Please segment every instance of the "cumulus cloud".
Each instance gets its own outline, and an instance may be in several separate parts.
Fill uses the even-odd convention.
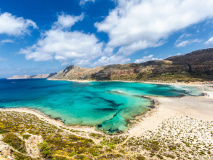
[[[176,42],[175,45],[177,47],[184,47],[188,45],[194,43],[198,43],[202,41],[198,39],[188,39],[190,40],[185,40],[180,42]]]
[[[156,60],[160,60],[158,58],[154,58],[154,56],[152,55],[148,55],[150,56],[145,56],[140,59],[135,60],[135,63],[142,63],[147,61]]]
[[[117,0],[118,6],[113,10],[109,14],[104,21],[95,24],[99,32],[106,32],[109,36],[108,47],[117,48],[118,46],[120,53],[125,52],[123,53],[129,55],[137,51],[145,48],[158,46],[162,45],[169,36],[173,33],[177,31],[185,28],[189,26],[200,22],[208,18],[213,17],[213,9],[212,11],[213,1],[211,0],[206,0],[205,2],[198,0],[173,0],[171,1],[165,0]]]
[[[22,17],[17,17],[7,12],[0,14],[0,34],[16,35],[14,36],[21,35],[27,33],[29,33],[29,27],[37,28],[37,27],[36,23],[31,20],[27,19],[25,19]]]
[[[108,65],[111,64],[124,64],[129,62],[131,60],[128,58],[124,58],[126,57],[115,55],[113,55],[109,57],[105,56],[103,56],[97,61],[92,65],[95,66]]]
[[[81,20],[81,16],[74,17],[72,16],[67,15],[63,15],[62,22],[60,19],[61,17],[59,16],[58,20],[50,30],[45,32],[42,37],[43,38],[39,39],[37,43],[32,46],[25,49],[21,49],[20,53],[26,55],[26,59],[32,59],[36,61],[41,61],[56,60],[61,61],[62,64],[66,64],[66,62],[70,59],[74,61],[79,62],[84,60],[90,61],[102,55],[102,48],[103,44],[92,34],[86,34],[81,32],[75,31],[69,31],[65,29],[69,26],[70,27],[75,24],[78,20]],[[64,26],[66,28],[64,28],[60,26]],[[56,27],[57,25],[58,23],[58,27]]]
[[[63,13],[62,14],[58,16],[58,21],[55,22],[53,26],[53,28],[69,28],[73,26],[76,22],[81,21],[83,20],[84,16],[83,12],[80,16],[75,16],[67,15]]]
[[[205,45],[208,47],[213,47],[213,37],[211,37],[207,42],[206,40]]]
[[[14,41],[10,39],[4,39],[6,40],[2,40],[1,39],[0,44],[3,45],[6,43],[13,43]]]
[[[80,0],[80,3],[79,3],[81,6],[86,4],[88,2],[93,2],[94,4],[95,0]]]

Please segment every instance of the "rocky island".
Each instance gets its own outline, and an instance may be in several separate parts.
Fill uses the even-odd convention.
[[[49,74],[45,74],[31,75],[16,75],[12,77],[6,79],[40,79],[49,78],[57,74],[58,73],[51,73]]]

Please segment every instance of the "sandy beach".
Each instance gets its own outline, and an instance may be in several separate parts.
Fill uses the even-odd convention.
[[[141,117],[142,121],[134,126],[129,130],[129,134],[132,136],[139,136],[145,132],[146,131],[150,130],[154,130],[166,119],[173,117],[181,117],[186,116],[194,118],[205,121],[213,121],[213,89],[210,88],[211,85],[199,84],[196,85],[192,84],[188,84],[186,85],[196,86],[201,88],[203,93],[207,93],[206,94],[205,96],[190,96],[178,98],[179,97],[151,97],[159,103],[154,110],[149,113],[147,113],[148,115],[144,117]],[[212,91],[205,91],[205,89],[208,89]]]

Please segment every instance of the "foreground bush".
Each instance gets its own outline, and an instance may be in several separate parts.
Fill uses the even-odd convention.
[[[51,147],[47,145],[49,144],[45,141],[44,141],[39,144],[40,150],[41,153],[44,158],[51,158],[52,156]]]
[[[15,149],[19,151],[19,152],[26,153],[26,151],[25,142],[19,138],[19,137],[12,133],[8,133],[6,134],[5,134],[3,138],[3,142],[4,142],[10,145]]]

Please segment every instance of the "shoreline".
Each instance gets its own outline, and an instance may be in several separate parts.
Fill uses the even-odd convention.
[[[190,86],[200,88],[202,93],[203,93],[204,88],[212,85],[213,87],[213,81],[196,82],[188,82],[190,83],[182,82],[164,82],[158,81],[160,82],[152,81],[130,81],[114,80],[107,80],[103,81],[91,80],[76,80],[60,79],[48,79],[46,80],[59,81],[67,81],[81,83],[98,82],[118,82],[135,83],[140,83],[149,84],[170,85],[177,85]]]
[[[213,89],[212,87],[211,91],[206,91],[205,88],[210,86],[202,84],[197,84],[196,87],[200,87],[200,88],[205,95],[203,96],[195,96],[173,97],[151,97],[151,98],[159,103],[155,109],[152,109],[154,110],[150,112],[149,111],[147,116],[143,117],[138,117],[140,122],[136,124],[129,129],[129,132],[130,136],[140,136],[147,131],[153,131],[157,129],[161,124],[164,121],[170,118],[177,117],[181,119],[184,117],[188,117],[197,119],[203,121],[212,121],[213,123]]]
[[[81,131],[87,131],[85,132],[91,131],[89,132],[100,133],[94,129],[96,127],[88,126],[84,126],[76,125],[70,126],[65,124],[62,120],[53,118],[48,115],[44,114],[42,111],[35,109],[28,108],[24,107],[19,107],[21,108],[0,108],[0,112],[3,111],[7,111],[5,112],[9,111],[14,112],[12,111],[16,112],[27,113],[32,114],[36,116],[40,119],[49,123],[60,128],[60,127],[64,127],[70,129]]]
[[[151,97],[141,96],[141,98],[145,98],[150,100],[151,104],[151,107],[149,106],[148,105],[146,111],[138,115],[137,115],[132,119],[130,119],[126,120],[128,129],[124,132],[119,133],[115,134],[107,134],[104,132],[96,129],[96,126],[78,125],[79,124],[73,125],[68,125],[63,122],[62,119],[58,118],[54,118],[50,116],[52,115],[48,115],[44,113],[40,110],[33,108],[22,107],[6,108],[0,108],[0,112],[3,111],[19,112],[23,113],[27,113],[32,114],[36,116],[40,119],[58,127],[64,127],[70,129],[72,129],[78,131],[84,131],[93,133],[97,133],[104,134],[110,136],[123,135],[123,134],[125,135],[131,127],[132,125],[132,121],[134,121],[136,117],[140,117],[141,116],[145,117],[151,113],[148,112],[152,112],[152,110],[156,108],[158,104],[158,102]],[[154,108],[150,108],[153,107],[154,105]]]
[[[144,96],[151,100],[155,101],[154,108],[148,109],[145,113],[138,115],[132,120],[130,120],[130,124],[128,130],[125,132],[118,135],[123,135],[128,134],[130,137],[135,136],[139,136],[146,131],[150,130],[154,130],[161,124],[163,120],[173,117],[177,116],[179,117],[183,116],[187,116],[199,119],[206,121],[213,121],[213,87],[211,91],[206,91],[204,90],[210,86],[207,84],[196,84],[195,86],[200,88],[206,95],[202,96],[195,96],[173,97],[164,97]],[[25,108],[1,108],[0,111],[9,111],[24,112],[32,114],[45,121],[58,127],[63,127],[79,131],[94,133],[106,134],[102,132],[95,129],[95,126],[86,126],[76,125],[70,126],[63,123],[60,119],[56,119],[49,116],[40,111],[35,109]],[[195,106],[192,104],[196,104]]]
[[[171,85],[175,84],[182,85],[194,85],[209,84],[213,84],[213,81],[206,81],[200,82],[202,81],[191,82],[185,83],[187,82],[181,82],[165,81],[136,81],[120,80],[82,80],[76,79],[72,80],[66,79],[53,79],[49,78],[51,79],[48,78],[47,80],[63,81],[80,82],[78,83],[95,82],[122,82],[137,83],[141,83],[156,84],[166,84],[170,85],[171,83]]]

